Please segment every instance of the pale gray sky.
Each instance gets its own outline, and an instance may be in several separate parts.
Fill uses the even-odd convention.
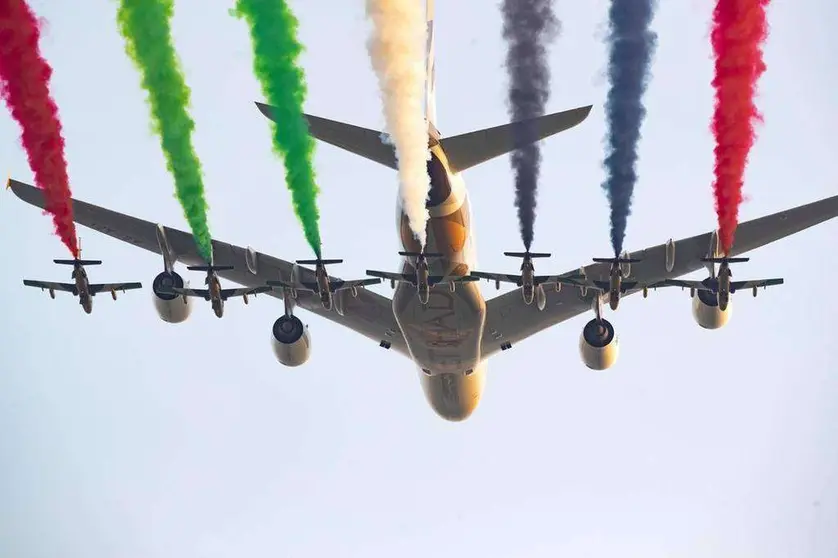
[[[450,424],[436,417],[423,398],[413,364],[352,332],[306,313],[313,336],[313,357],[302,369],[284,369],[269,348],[269,328],[282,309],[280,301],[260,297],[247,307],[232,300],[222,321],[200,304],[187,323],[172,326],[157,319],[147,290],[97,300],[93,315],[84,315],[74,300],[23,288],[22,276],[63,281],[70,273],[50,260],[67,255],[45,215],[0,191],[4,265],[0,266],[3,352],[0,389],[0,555],[19,558],[427,557],[542,557],[743,558],[834,557],[838,552],[838,360],[834,355],[836,302],[828,279],[838,272],[833,250],[838,222],[830,222],[755,252],[738,274],[756,278],[782,276],[787,283],[756,298],[737,296],[731,323],[721,331],[703,331],[692,321],[688,294],[674,290],[626,300],[612,320],[623,342],[620,360],[609,372],[595,373],[582,366],[576,347],[587,314],[539,335],[490,361],[487,389],[479,409],[466,423]],[[42,48],[55,69],[53,88],[65,129],[73,192],[80,199],[186,229],[135,72],[124,52],[112,1],[32,2],[49,23]],[[252,73],[247,26],[226,13],[231,2],[178,1],[174,35],[193,93],[197,151],[203,160],[214,237],[292,259],[311,255],[290,207],[281,163],[271,152],[268,124],[251,103],[262,96]],[[639,184],[625,245],[631,250],[713,229],[712,172],[710,0],[663,1],[654,23],[660,39],[647,104]],[[775,0],[759,103],[766,117],[748,169],[746,219],[833,195],[837,184],[834,137],[838,11],[831,0]],[[610,252],[602,159],[606,0],[556,3],[565,28],[551,55],[554,83],[550,111],[595,103],[589,120],[546,142],[534,249],[552,251],[551,271],[564,272]],[[499,8],[486,0],[437,1],[438,128],[447,136],[507,122]],[[321,143],[316,156],[325,256],[346,258],[335,273],[347,277],[396,265],[395,172]],[[308,112],[369,127],[384,125],[376,84],[364,47],[367,31],[361,1],[297,0],[309,87]],[[500,252],[520,247],[508,157],[466,172],[482,269],[502,271],[515,265]],[[161,258],[81,228],[85,256],[106,261],[90,272],[94,281],[150,280],[162,269]],[[16,125],[4,110],[0,116],[0,170],[32,182]]]

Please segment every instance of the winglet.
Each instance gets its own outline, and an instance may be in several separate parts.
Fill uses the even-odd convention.
[[[9,173],[8,177],[7,175],[6,189],[9,190],[11,189],[11,174]]]

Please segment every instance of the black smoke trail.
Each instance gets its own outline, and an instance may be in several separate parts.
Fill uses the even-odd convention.
[[[657,41],[657,35],[649,29],[656,5],[656,0],[612,0],[609,12],[609,34],[607,38],[609,49],[608,73],[610,85],[605,106],[608,126],[606,156],[603,165],[606,171],[606,179],[602,187],[607,191],[610,204],[611,240],[615,255],[619,255],[622,251],[634,187],[637,180],[636,166],[641,126],[647,112],[641,101],[650,75],[651,60]]]
[[[503,36],[508,44],[506,67],[509,79],[508,106],[511,119],[515,121],[533,119],[543,115],[550,92],[550,75],[546,46],[558,35],[560,24],[554,13],[551,0],[504,0],[502,5],[503,21]],[[536,193],[541,161],[540,146],[534,141],[537,137],[535,123],[514,127],[515,145],[521,146],[511,154],[511,163],[515,173],[516,202],[522,238],[525,248],[529,250],[533,240],[536,202]]]

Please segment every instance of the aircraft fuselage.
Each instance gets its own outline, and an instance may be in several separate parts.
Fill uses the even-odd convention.
[[[223,317],[224,309],[224,302],[221,296],[221,288],[220,281],[215,273],[208,274],[207,282],[212,308],[216,316],[219,318]]]
[[[316,281],[321,304],[325,310],[331,310],[332,306],[332,296],[331,294],[328,275],[324,267],[318,266],[316,269]]]
[[[609,304],[612,310],[617,310],[619,304],[621,293],[622,274],[618,264],[612,267],[610,275]]]
[[[83,267],[77,265],[72,274],[72,278],[74,279],[78,292],[79,302],[86,314],[92,314],[92,296],[90,295],[89,284],[89,280]]]
[[[413,360],[420,369],[420,379],[427,399],[437,414],[449,420],[463,420],[472,414],[478,403],[484,386],[486,365],[481,360],[481,343],[486,314],[485,302],[476,283],[465,282],[453,292],[449,289],[429,289],[427,304],[423,304],[414,294],[414,287],[408,283],[399,283],[393,294],[393,311]],[[437,143],[431,147],[432,158],[428,163],[428,172],[431,182],[427,205],[430,215],[426,228],[427,236],[426,251],[439,253],[443,256],[427,262],[433,275],[467,275],[476,263],[470,228],[470,210],[464,183],[461,177],[450,172],[445,154]],[[402,246],[406,252],[421,252],[422,248],[414,236],[399,199],[397,214],[397,225]],[[401,273],[412,274],[418,273],[411,260],[404,257]]]
[[[416,271],[417,277],[417,294],[419,299],[422,304],[427,304],[429,300],[429,294],[430,290],[429,281],[429,273],[427,261],[423,259],[417,263],[417,267]]]
[[[720,267],[717,277],[717,296],[719,308],[722,312],[726,310],[729,302],[730,292],[730,279],[731,273],[728,265],[724,262]]]
[[[522,278],[522,293],[524,302],[528,305],[532,304],[534,297],[534,268],[532,264],[526,261],[522,265],[522,272],[521,276]]]

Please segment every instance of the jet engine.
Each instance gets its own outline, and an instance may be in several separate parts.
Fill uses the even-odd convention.
[[[164,292],[160,292],[161,289],[172,288],[183,288],[189,283],[185,283],[182,277],[174,271],[168,272],[164,271],[156,276],[153,282],[152,287],[153,299],[156,311],[162,320],[169,323],[180,323],[185,321],[191,313],[192,309],[192,301],[191,297],[184,297],[174,293]]]
[[[619,343],[613,325],[603,318],[592,320],[586,324],[582,331],[579,344],[581,357],[587,367],[594,370],[605,370],[614,365],[618,357],[619,351]]]
[[[715,294],[707,291],[698,290],[692,298],[692,313],[697,324],[703,328],[712,330],[721,328],[726,325],[730,318],[732,309],[732,301],[728,301],[728,305],[724,311],[720,310]]]
[[[307,326],[302,323],[300,319],[292,315],[284,315],[275,321],[272,330],[272,344],[273,350],[279,362],[285,366],[296,367],[306,363],[309,358],[311,349],[311,342]]]

